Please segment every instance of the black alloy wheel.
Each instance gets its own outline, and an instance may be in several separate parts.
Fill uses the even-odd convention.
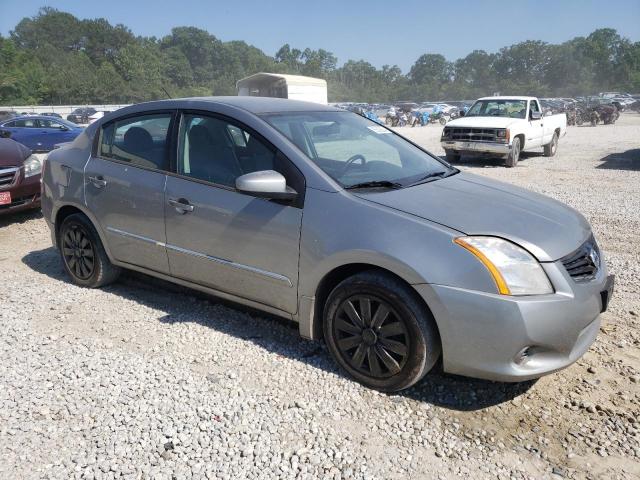
[[[336,285],[326,300],[323,312],[323,335],[329,351],[339,366],[357,381],[368,387],[388,392],[397,391],[407,388],[419,381],[433,367],[440,356],[441,350],[440,338],[433,315],[414,289],[401,279],[387,272],[373,269],[354,274]]]
[[[80,280],[87,280],[93,275],[95,266],[95,251],[88,234],[80,225],[74,225],[65,231],[62,240],[62,252],[64,260],[69,270]]]
[[[56,225],[57,237],[57,243],[64,267],[74,283],[80,286],[88,288],[98,288],[113,282],[118,278],[121,269],[111,263],[99,236],[94,226],[87,216],[81,213],[74,213],[63,219],[60,225]]]
[[[336,320],[334,324],[334,333],[340,353],[348,364],[356,370],[370,377],[383,379],[392,376],[400,372],[405,365],[409,354],[410,346],[410,337],[406,326],[398,314],[389,303],[379,298],[369,295],[353,295],[342,302],[338,308]]]

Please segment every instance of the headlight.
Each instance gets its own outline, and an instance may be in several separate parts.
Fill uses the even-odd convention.
[[[500,294],[507,295],[532,295],[553,293],[553,289],[546,274],[537,260],[524,249],[515,244],[500,238],[485,236],[478,236],[474,237],[457,237],[454,242],[471,252],[488,269],[494,280]]]
[[[34,155],[32,155],[26,159],[24,163],[25,174],[25,178],[27,178],[41,173],[42,169],[42,164],[38,158]]]

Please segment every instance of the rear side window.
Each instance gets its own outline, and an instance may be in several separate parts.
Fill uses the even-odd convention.
[[[167,170],[168,134],[172,116],[170,113],[162,113],[132,117],[112,122],[102,127],[100,134],[98,153],[101,157],[109,158],[141,167]]]
[[[18,127],[34,128],[36,127],[35,123],[36,123],[34,119],[22,119],[18,120],[15,120],[13,125],[11,126]]]

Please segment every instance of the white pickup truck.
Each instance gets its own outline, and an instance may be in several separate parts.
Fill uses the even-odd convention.
[[[551,115],[543,113],[538,99],[534,97],[504,96],[479,98],[463,117],[448,122],[442,132],[441,143],[448,161],[457,161],[462,154],[498,156],[504,157],[506,166],[513,167],[517,164],[522,151],[529,151],[543,148],[545,156],[555,156],[559,139],[566,134],[566,114]]]

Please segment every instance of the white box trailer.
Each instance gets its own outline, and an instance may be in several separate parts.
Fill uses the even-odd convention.
[[[306,76],[268,73],[256,73],[256,74],[243,78],[236,83],[237,90],[239,96],[254,96],[284,98],[313,102],[327,105],[328,102],[327,91],[327,84],[325,80]]]

